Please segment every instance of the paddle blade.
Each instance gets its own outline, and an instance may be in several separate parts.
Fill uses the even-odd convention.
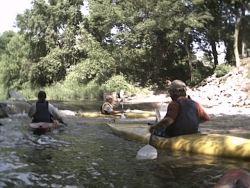
[[[10,96],[18,100],[22,100],[26,101],[25,97],[24,97],[20,94],[18,93],[14,90],[9,90],[9,92]]]
[[[124,98],[124,90],[120,90],[120,93],[119,94],[121,99],[123,100]],[[122,113],[121,118],[122,119],[126,119],[126,115],[125,117],[124,113]],[[122,111],[124,107],[123,105],[123,101],[122,103]]]
[[[155,109],[157,121],[158,123],[161,119],[161,117],[160,112],[158,108]]]
[[[9,90],[9,92],[10,96],[18,100],[22,100],[27,102],[27,103],[31,104],[33,103],[28,102],[27,99],[23,96],[14,90]]]
[[[121,116],[121,119],[126,119],[126,117],[123,113]]]
[[[149,145],[147,145],[142,148],[137,152],[136,159],[153,159],[157,158],[157,152],[156,148],[155,148],[152,146],[148,144]]]
[[[124,90],[123,89],[119,91],[121,92],[119,94],[121,99],[125,98],[124,97]]]

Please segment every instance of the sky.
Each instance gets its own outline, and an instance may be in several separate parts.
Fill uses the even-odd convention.
[[[30,9],[32,6],[31,4],[32,0],[3,0],[1,1],[0,12],[0,35],[5,31],[11,30],[16,31],[17,31],[17,29],[13,27],[15,23],[15,19],[18,13],[23,13],[26,9]]]

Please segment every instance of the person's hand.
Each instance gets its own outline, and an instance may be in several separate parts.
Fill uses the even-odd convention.
[[[150,134],[151,133],[157,128],[155,126],[151,126],[149,130]]]
[[[59,122],[61,123],[66,126],[68,125],[64,122]]]
[[[58,119],[59,123],[61,123],[65,125],[66,127],[67,125],[62,119]]]
[[[151,126],[149,130],[151,134],[154,130],[160,130],[161,127],[157,126],[158,125],[155,125]]]

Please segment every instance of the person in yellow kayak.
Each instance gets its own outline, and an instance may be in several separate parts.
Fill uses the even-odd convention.
[[[116,108],[121,104],[119,103],[123,102],[123,99],[122,99],[115,105],[111,104],[113,103],[113,97],[111,95],[107,95],[106,98],[106,102],[102,104],[104,105],[101,106],[101,113],[104,114],[110,115],[114,114],[123,113],[125,112],[122,110],[114,110],[114,108]]]
[[[61,123],[66,125],[63,121],[62,117],[56,108],[51,104],[46,101],[46,93],[43,91],[39,91],[38,96],[38,100],[34,105],[33,103],[31,107],[29,110],[28,114],[30,118],[33,118],[32,122],[36,123],[37,122],[53,122],[53,120],[57,120]]]
[[[186,91],[186,85],[183,81],[179,80],[174,80],[167,89],[168,92],[172,100],[168,106],[166,115],[163,119],[149,129],[151,133],[155,129],[154,134],[159,136],[166,137],[171,137],[190,134],[194,134],[198,132],[199,124],[210,120],[209,116],[203,109],[200,104],[192,100],[189,96],[187,98]]]

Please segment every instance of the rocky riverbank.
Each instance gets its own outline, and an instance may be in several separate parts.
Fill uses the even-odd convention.
[[[217,78],[215,74],[203,80],[203,82],[196,86],[191,88],[191,87],[188,88],[187,93],[192,99],[198,102],[211,114],[250,114],[250,58],[244,60],[245,64],[239,68],[235,68],[227,74],[225,76]],[[172,99],[165,94],[155,95],[151,94],[146,96],[138,95],[132,98],[128,99],[127,103],[146,102],[157,102],[161,110],[166,110],[168,102]]]

